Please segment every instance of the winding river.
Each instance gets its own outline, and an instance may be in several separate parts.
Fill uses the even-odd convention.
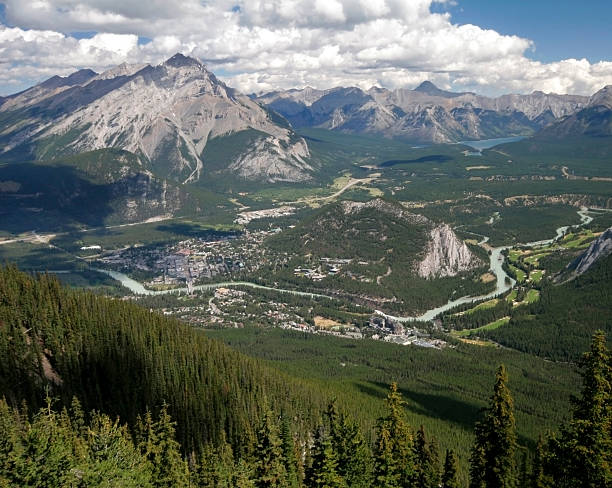
[[[509,246],[492,248],[490,254],[490,269],[496,277],[496,288],[488,294],[477,296],[466,296],[452,300],[441,306],[429,310],[418,316],[398,317],[375,311],[379,314],[399,322],[417,321],[422,322],[433,320],[437,315],[459,305],[493,298],[506,292],[514,286],[515,282],[503,269],[504,260],[503,251],[516,247],[534,247],[549,244],[561,238],[568,231],[570,225],[556,228],[556,236],[550,239]],[[186,293],[190,290],[186,287],[167,290],[149,290],[141,283],[120,272],[96,268],[91,268],[96,271],[107,274],[127,288],[134,294],[143,295],[160,295],[172,293]],[[227,281],[193,286],[192,291],[217,289],[215,288],[242,286],[273,291],[312,298],[324,298],[335,299],[333,296],[264,286],[255,283],[243,281]],[[588,213],[588,208],[583,207],[577,212],[581,220],[579,225],[588,225],[593,219]],[[485,245],[489,238],[485,237],[477,244],[481,246]]]

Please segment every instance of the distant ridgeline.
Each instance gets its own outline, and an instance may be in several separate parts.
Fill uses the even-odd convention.
[[[393,383],[385,401],[385,414],[378,420],[372,446],[357,424],[332,401],[324,411],[321,397],[310,388],[205,337],[188,326],[151,313],[132,304],[62,288],[54,277],[44,276],[33,278],[11,267],[0,269],[0,429],[0,486],[243,487],[464,487],[465,474],[460,472],[456,453],[446,449],[443,464],[436,439],[428,439],[423,427],[415,431],[406,423],[403,398]],[[572,416],[558,434],[540,442],[532,460],[520,459],[513,409],[505,367],[498,368],[493,394],[477,425],[470,460],[470,487],[554,486],[559,487],[607,487],[611,480],[611,362],[603,333],[597,333],[582,363],[584,388],[573,404]]]

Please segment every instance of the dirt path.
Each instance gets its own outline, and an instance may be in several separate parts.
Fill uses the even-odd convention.
[[[392,270],[390,266],[388,266],[388,268],[385,274],[377,276],[376,281],[378,285],[381,285],[382,278],[387,277],[391,275]]]

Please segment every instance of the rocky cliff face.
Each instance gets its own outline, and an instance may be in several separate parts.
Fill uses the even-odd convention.
[[[543,139],[563,140],[569,137],[585,136],[589,137],[608,138],[612,135],[612,85],[608,85],[597,92],[589,99],[587,104],[580,110],[558,121],[541,131],[536,137]]]
[[[0,109],[4,122],[0,124],[0,157],[21,156],[25,154],[31,159],[44,159],[109,147],[127,150],[139,156],[144,166],[160,176],[182,182],[197,181],[207,169],[202,156],[205,146],[210,139],[250,129],[260,132],[263,143],[253,147],[244,147],[236,161],[228,161],[228,170],[239,169],[238,174],[246,178],[268,180],[270,175],[280,175],[284,180],[301,181],[310,178],[309,151],[305,141],[271,119],[267,111],[246,96],[241,95],[221,82],[197,60],[177,54],[158,66],[121,65],[97,76],[73,76],[55,83],[46,82],[19,95],[3,100]],[[266,166],[268,160],[273,168]]]
[[[418,275],[425,278],[454,276],[463,271],[467,271],[482,266],[483,263],[471,252],[466,244],[460,240],[447,224],[437,226],[430,231],[430,239],[427,250],[427,253],[423,260],[418,263]]]
[[[589,270],[597,261],[606,257],[612,254],[612,227],[609,228],[594,241],[591,244],[587,250],[567,267],[579,275]]]
[[[468,139],[479,139],[512,135],[529,135],[554,121],[574,113],[587,105],[589,98],[581,96],[546,94],[538,91],[528,95],[506,95],[496,98],[485,97],[469,92],[457,93],[441,90],[428,81],[413,90],[404,89],[390,90],[375,87],[366,91],[353,87],[318,91],[310,88],[265,94],[256,99],[280,113],[297,127],[319,127],[351,133],[369,133],[429,142],[455,142]]]

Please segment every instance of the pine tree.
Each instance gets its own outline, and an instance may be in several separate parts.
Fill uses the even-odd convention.
[[[153,486],[150,481],[152,477],[153,466],[140,453],[133,443],[126,426],[120,426],[118,420],[112,421],[108,416],[100,414],[94,414],[88,432],[89,461],[82,475],[83,485],[88,486],[116,486],[140,488]],[[166,484],[157,486],[170,486]]]
[[[546,471],[551,474],[555,487],[599,488],[612,486],[612,375],[611,360],[604,333],[600,331],[595,334],[589,352],[585,353],[581,362],[583,383],[583,387],[580,398],[573,398],[572,417],[568,425],[562,427],[559,437],[549,440],[550,456],[546,463]]]
[[[297,466],[297,462],[295,450],[295,444],[291,430],[288,418],[283,415],[281,426],[281,431],[280,435],[282,444],[282,449],[283,459],[287,475],[287,483],[290,488],[295,488],[299,487],[299,483]]]
[[[137,444],[141,452],[151,463],[153,467],[153,477],[156,487],[174,486],[179,487],[188,486],[189,480],[189,472],[187,463],[181,456],[179,443],[175,440],[175,424],[168,413],[168,406],[164,403],[158,417],[157,421],[153,421],[151,413],[147,412],[143,418],[138,416],[135,436]]]
[[[380,425],[378,429],[377,441],[375,446],[374,473],[374,486],[381,488],[400,488],[400,468],[397,464],[393,451],[393,441],[389,429],[384,425]]]
[[[327,406],[326,416],[331,443],[338,463],[337,470],[339,475],[344,479],[348,486],[355,488],[364,487],[369,487],[371,483],[371,453],[356,422],[343,412],[339,414],[335,401]]]
[[[288,484],[282,449],[282,442],[279,436],[279,427],[273,416],[272,412],[268,410],[265,414],[260,428],[257,434],[257,445],[255,465],[255,485],[259,488],[274,488],[278,487],[287,488]]]
[[[472,450],[470,473],[470,488],[512,488],[516,486],[516,463],[515,459],[516,441],[515,425],[512,398],[506,384],[508,379],[505,367],[501,365],[497,372],[493,395],[490,402],[490,406],[485,410],[483,419],[476,424],[475,431],[475,443]]]
[[[153,459],[154,473],[154,478],[157,482],[157,486],[172,486],[178,488],[188,485],[189,475],[187,463],[181,456],[179,443],[175,440],[175,424],[168,413],[168,405],[164,403],[160,412],[156,426],[156,444],[155,453]]]
[[[545,455],[545,446],[542,438],[540,435],[536,449],[532,465],[529,483],[530,488],[549,488],[551,485],[551,481],[544,471]]]
[[[415,465],[414,486],[420,488],[436,488],[440,485],[439,462],[439,456],[437,446],[434,439],[429,445],[427,442],[424,428],[422,424],[417,432],[414,444],[415,458]]]
[[[310,488],[346,488],[347,486],[343,479],[339,474],[337,469],[338,465],[337,458],[332,445],[331,437],[324,432],[323,428],[319,428],[315,435],[312,459],[312,465],[309,471],[306,485]]]
[[[387,416],[378,420],[378,439],[375,454],[375,477],[386,483],[392,483],[384,486],[409,487],[414,476],[414,463],[413,440],[410,428],[405,419],[403,410],[404,402],[397,388],[397,384],[393,382],[386,400],[386,404],[388,412]]]
[[[457,456],[453,450],[447,450],[446,452],[444,465],[443,472],[441,480],[442,484],[441,485],[442,488],[460,488],[461,485],[459,479],[459,465]]]

